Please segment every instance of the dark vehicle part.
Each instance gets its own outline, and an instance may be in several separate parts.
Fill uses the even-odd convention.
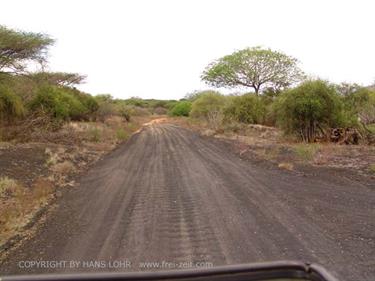
[[[209,268],[189,270],[158,271],[154,272],[110,273],[88,273],[66,274],[36,275],[10,276],[0,277],[0,281],[29,281],[33,280],[52,281],[59,280],[63,281],[82,280],[124,280],[128,281],[132,280],[143,281],[170,281],[174,280],[185,281],[213,281],[267,281],[285,279],[289,280],[312,281],[339,281],[329,273],[321,266],[314,264],[307,264],[299,262],[286,261],[286,262],[281,261],[279,262],[259,263],[224,266]]]

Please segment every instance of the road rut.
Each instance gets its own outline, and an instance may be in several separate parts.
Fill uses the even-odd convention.
[[[320,263],[343,280],[375,280],[375,192],[368,187],[346,180],[332,182],[318,177],[306,177],[290,172],[262,168],[250,162],[242,160],[232,153],[221,142],[202,137],[191,131],[166,123],[149,125],[90,169],[79,181],[79,186],[69,191],[59,200],[57,209],[33,239],[27,241],[10,255],[1,266],[1,274],[13,274],[84,271],[93,270],[102,271],[115,269],[103,268],[27,268],[21,268],[19,262],[27,260],[131,261],[131,271],[145,270],[143,262],[163,262],[199,264],[208,262],[217,265],[289,259]]]

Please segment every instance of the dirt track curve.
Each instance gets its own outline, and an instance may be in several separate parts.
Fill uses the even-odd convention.
[[[240,159],[221,142],[202,137],[188,130],[169,124],[154,124],[146,127],[98,163],[80,179],[80,186],[69,191],[59,200],[57,210],[51,215],[35,237],[16,249],[0,267],[1,274],[22,274],[36,272],[74,271],[71,269],[30,269],[20,268],[20,261],[31,260],[46,260],[112,261],[127,260],[131,262],[131,271],[143,270],[139,267],[141,262],[211,262],[215,265],[290,259],[320,263],[342,280],[362,281],[375,279],[375,190],[347,180],[331,182],[321,177],[305,177],[296,173],[264,168]],[[96,268],[99,271],[114,269]]]

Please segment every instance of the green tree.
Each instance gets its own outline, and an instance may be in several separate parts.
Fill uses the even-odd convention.
[[[295,82],[298,82],[303,76],[302,71],[298,68],[296,59],[279,52],[268,49],[263,49],[259,47],[254,47],[238,51],[217,60],[207,66],[201,77],[205,81],[209,84],[216,87],[235,87],[240,86],[253,88],[256,94],[260,92],[262,88],[273,88],[277,90],[285,88]]]
[[[0,72],[13,72],[17,73],[22,72],[26,69],[28,62],[35,62],[41,64],[46,64],[48,47],[54,43],[54,40],[44,34],[20,31],[16,31],[0,25]]]
[[[340,98],[336,91],[334,86],[323,80],[316,80],[314,81],[307,81],[295,88],[286,91],[280,95],[276,101],[275,108],[277,111],[277,123],[288,133],[298,135],[303,141],[310,142],[314,141],[318,133],[324,133],[324,128],[340,126],[343,122],[342,117],[342,103]]]

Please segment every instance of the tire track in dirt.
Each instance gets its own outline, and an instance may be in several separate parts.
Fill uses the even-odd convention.
[[[1,273],[17,274],[64,271],[53,269],[22,270],[16,264],[21,260],[76,260],[87,261],[96,260],[113,261],[126,259],[132,262],[132,271],[143,270],[137,266],[142,262],[211,262],[215,265],[290,259],[321,263],[343,280],[372,280],[375,276],[375,259],[374,214],[375,196],[374,191],[359,184],[346,181],[341,184],[325,178],[306,177],[277,170],[266,170],[249,162],[243,161],[229,151],[226,146],[218,141],[201,137],[190,131],[171,124],[149,124],[125,144],[108,155],[80,179],[80,186],[65,193],[55,213],[39,231],[36,237],[27,241],[10,255],[1,266]],[[69,273],[73,269],[64,269]]]

